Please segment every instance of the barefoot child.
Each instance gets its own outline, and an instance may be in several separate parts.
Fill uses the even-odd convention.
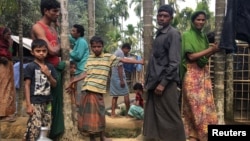
[[[76,96],[76,84],[75,83],[71,85],[71,91],[70,89],[71,99],[71,103],[74,105],[76,105],[76,98],[75,100]],[[70,61],[70,80],[73,80],[75,75],[76,67],[76,63],[74,61]]]
[[[28,122],[27,123],[27,127],[26,131],[24,135],[24,141],[34,141],[38,139],[40,132],[41,127],[50,127],[51,123],[51,104],[52,98],[51,91],[51,87],[55,87],[57,84],[56,78],[57,76],[56,71],[53,66],[53,65],[45,62],[45,58],[48,53],[48,45],[44,40],[40,39],[34,39],[31,45],[31,53],[34,57],[34,61],[29,63],[26,67],[24,72],[25,88],[26,107],[26,111],[29,116]]]
[[[96,141],[95,136],[96,134],[100,136],[100,141],[112,141],[104,136],[105,124],[105,110],[104,99],[103,95],[107,93],[106,88],[107,90],[107,82],[110,70],[114,66],[118,66],[120,62],[130,63],[143,64],[143,61],[140,61],[123,58],[116,57],[115,55],[103,53],[104,41],[99,37],[95,36],[91,38],[90,43],[93,54],[89,56],[89,57],[85,66],[85,71],[80,76],[73,79],[69,84],[69,85],[66,89],[68,91],[72,84],[79,81],[84,79],[82,90],[82,92],[85,95],[81,97],[78,116],[78,128],[81,132],[85,132],[89,133],[90,141]]]
[[[135,91],[136,97],[135,95],[135,100],[134,104],[131,105],[129,111],[128,110],[128,115],[137,119],[143,119],[144,115],[143,102],[142,93],[143,95],[143,87],[141,83],[137,83],[133,86],[133,90]]]

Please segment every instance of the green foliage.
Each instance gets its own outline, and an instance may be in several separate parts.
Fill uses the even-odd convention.
[[[22,14],[23,30],[24,28],[23,33],[24,37],[30,37],[30,33],[32,24],[41,17],[39,6],[39,4],[40,0],[21,0],[22,10]],[[18,35],[18,9],[12,9],[11,11],[2,13],[1,18],[4,22],[5,20],[4,25],[8,26],[11,30],[12,30],[13,34]],[[18,4],[16,3],[17,8],[18,8]]]
[[[84,1],[80,0],[69,0],[68,3],[68,11],[69,17],[68,15],[69,19],[68,18],[69,22],[69,28],[71,28],[74,24],[78,24],[83,25],[86,30],[87,28],[87,24],[88,26],[87,19],[87,5]]]
[[[121,42],[121,36],[120,31],[116,28],[114,26],[114,29],[107,32],[106,37],[107,35],[107,42],[105,46],[105,52],[110,52],[110,53],[114,52],[117,48],[118,46],[119,48],[119,42]]]
[[[190,28],[190,26],[191,22],[190,24],[191,15],[193,11],[193,9],[188,7],[185,8],[178,14],[174,17],[172,25],[177,28],[178,28],[178,29],[181,33]]]
[[[106,37],[108,31],[113,30],[114,26],[113,27],[113,22],[109,17],[108,19],[109,15],[110,9],[107,2],[102,0],[96,0],[96,7],[95,5],[96,9],[95,13],[96,29],[95,27],[96,31],[96,35],[102,36],[101,37],[105,40],[103,41],[107,41],[108,40],[107,35]]]
[[[106,15],[106,19],[108,19],[112,21],[113,26],[122,26],[122,23],[121,25],[119,19],[121,18],[126,20],[129,16],[128,9],[128,5],[126,0],[109,0],[107,4],[108,5],[108,9],[107,10],[108,14]]]
[[[135,5],[134,10],[135,14],[137,17],[141,17],[142,9],[142,0],[131,0],[129,5],[130,9],[134,3]]]
[[[127,26],[127,30],[124,30],[124,34],[125,34],[123,39],[122,41],[123,43],[127,42],[125,43],[130,43],[131,47],[132,45],[131,52],[132,53],[138,53],[137,46],[138,46],[138,42],[137,35],[135,35],[139,33],[137,32],[136,32],[135,28],[132,24],[128,24]]]
[[[172,25],[178,29],[181,33],[189,29],[191,25],[191,20],[190,22],[192,12],[194,12],[194,10],[191,8],[187,7],[181,10],[183,11],[180,12],[176,12],[176,14],[173,20]],[[201,10],[207,13],[207,22],[204,28],[204,32],[207,33],[213,31],[215,28],[215,24],[214,22],[215,20],[213,12],[210,12],[208,4],[210,0],[203,0],[199,2],[198,1],[195,11],[199,10]]]
[[[212,31],[214,30],[213,26],[214,28],[214,21],[213,14],[214,13],[210,12],[209,8],[208,3],[209,0],[203,0],[197,4],[196,10],[200,10],[206,12],[207,16],[207,22],[204,28],[204,32],[207,33]]]
[[[2,16],[4,14],[12,12],[17,12],[18,8],[18,5],[17,0],[0,0],[0,15]]]

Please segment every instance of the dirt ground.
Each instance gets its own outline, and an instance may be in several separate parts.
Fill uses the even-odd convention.
[[[106,121],[107,127],[109,131],[110,136],[114,136],[115,137],[111,139],[114,141],[135,141],[137,140],[136,137],[130,138],[116,138],[116,135],[114,134],[118,134],[120,133],[116,131],[122,130],[120,131],[123,135],[124,133],[123,129],[127,131],[131,131],[128,136],[136,136],[134,135],[139,133],[138,128],[139,130],[142,126],[142,121],[131,118],[122,117],[116,118],[111,118],[108,116],[106,116]],[[16,121],[11,123],[5,122],[1,122],[0,125],[0,141],[21,141],[20,137],[21,138],[22,137],[24,132],[25,132],[27,120],[28,117],[26,116],[22,117],[18,117]],[[105,95],[105,103],[106,109],[110,108],[111,107],[112,97],[108,96],[110,95]],[[124,98],[123,97],[119,97],[118,100],[118,104],[123,103]],[[130,98],[133,99],[135,95],[134,94],[130,94]],[[134,133],[134,130],[138,131],[136,132],[138,133]],[[1,137],[4,138],[6,139],[1,139]],[[88,140],[87,138],[83,140]]]
[[[110,135],[115,136],[117,136],[114,134],[119,134],[119,130],[124,134],[126,133],[123,131],[132,131],[131,133],[127,133],[128,135],[129,136],[134,135],[134,129],[137,129],[141,127],[142,125],[142,121],[131,118],[122,117],[116,118],[110,118],[108,115],[106,118],[107,129]],[[1,122],[0,128],[1,130],[1,137],[6,139],[1,139],[0,137],[0,141],[21,141],[21,139],[20,139],[25,131],[27,119],[29,117],[18,117],[16,121],[11,123],[5,122]],[[137,141],[137,139],[136,137],[130,138],[117,138],[115,137],[114,136],[113,141]],[[88,139],[87,137],[82,140],[84,140],[88,141]]]

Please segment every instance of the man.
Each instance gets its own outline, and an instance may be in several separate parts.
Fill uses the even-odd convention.
[[[62,79],[61,81],[62,76],[61,73],[65,66],[65,63],[61,62],[59,57],[60,53],[60,45],[58,39],[58,34],[55,29],[54,26],[58,19],[60,12],[60,4],[58,1],[54,0],[41,0],[40,7],[42,18],[37,22],[33,25],[31,34],[33,39],[42,39],[46,41],[48,45],[48,55],[46,59],[49,63],[53,64],[53,65],[56,69],[58,77],[57,78],[57,86],[51,90],[52,92],[53,99],[52,104],[52,123],[50,131],[50,138],[54,139],[64,131],[63,107],[63,88]]]
[[[132,82],[135,77],[136,73],[135,75],[136,71],[136,66],[139,64],[134,65],[136,64],[133,64],[123,63],[123,67],[125,72],[127,85],[128,85],[129,91],[130,93],[133,89],[133,84]],[[131,48],[130,46],[130,49],[125,50],[123,51],[124,55],[124,57],[132,59],[137,59],[137,56],[133,54],[130,53]]]
[[[126,116],[128,113],[128,111],[130,107],[129,92],[128,86],[126,80],[125,72],[124,71],[123,65],[122,63],[118,65],[120,66],[113,67],[112,70],[110,84],[110,96],[113,96],[112,100],[111,113],[111,117],[115,117],[116,115],[115,110],[117,105],[117,101],[119,96],[124,96],[124,100],[126,108]],[[124,43],[121,48],[119,48],[115,51],[114,55],[121,58],[124,58],[124,54],[127,54],[131,49],[131,47],[129,43]]]
[[[17,114],[18,110],[18,101],[20,93],[20,86],[21,88],[20,83],[20,61],[18,60],[15,64],[14,62],[13,68],[14,76],[14,80],[16,92],[16,110],[15,114]],[[28,64],[28,63],[32,61],[32,59],[27,57],[24,57],[23,60],[23,69],[25,69],[25,68]],[[23,113],[24,112],[20,113],[23,114]]]
[[[89,54],[89,50],[87,42],[84,38],[84,32],[85,30],[83,26],[77,24],[73,25],[73,26],[71,30],[70,41],[73,41],[73,48],[70,52],[70,60],[74,61],[76,64],[76,69],[75,76],[79,76],[84,70],[85,65],[87,61]],[[81,81],[77,83],[77,95],[76,104],[79,105],[79,97],[78,93],[82,92],[81,91],[81,87],[82,83]]]
[[[168,5],[164,5],[159,8],[157,16],[157,21],[159,25],[159,28],[156,34],[156,38],[154,39],[151,58],[150,58],[146,74],[145,81],[145,87],[147,90],[147,96],[145,108],[145,112],[143,130],[143,135],[145,135],[147,139],[159,139],[163,141],[185,141],[185,135],[184,128],[180,112],[178,103],[177,84],[179,81],[179,66],[181,58],[180,56],[181,44],[181,40],[180,33],[169,24],[173,18],[173,13],[174,11],[172,7]]]

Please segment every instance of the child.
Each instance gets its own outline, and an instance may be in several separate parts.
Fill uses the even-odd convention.
[[[104,99],[103,94],[106,94],[107,84],[107,80],[112,66],[118,66],[119,62],[132,63],[139,64],[143,64],[143,61],[140,61],[123,58],[116,57],[115,55],[103,53],[104,43],[100,37],[95,36],[91,38],[90,43],[93,54],[89,56],[89,57],[85,66],[85,71],[78,77],[73,79],[69,84],[66,90],[70,90],[71,85],[74,83],[84,79],[82,90],[85,96],[81,97],[78,116],[78,128],[80,131],[89,133],[90,141],[95,141],[95,134],[99,133],[100,137],[100,141],[109,141],[112,139],[109,139],[104,136],[105,122],[105,110]]]
[[[76,98],[75,100],[76,96],[76,84],[75,83],[71,85],[71,94],[70,92],[71,96],[71,102],[74,106],[76,103]],[[70,79],[73,80],[75,75],[76,67],[76,63],[74,61],[70,61]]]
[[[77,87],[76,83],[72,84],[70,89],[72,90],[70,90],[71,98],[72,110],[72,114],[73,124],[76,125],[77,117],[77,107],[79,106],[76,101]],[[73,80],[75,76],[76,69],[77,65],[76,67],[76,62],[72,61],[70,61],[70,80]]]
[[[20,83],[20,62],[19,60],[13,65],[14,79],[15,86],[16,92],[16,110],[15,114],[17,114],[18,110],[18,104],[20,92],[20,86],[21,88]],[[34,59],[31,58],[25,57],[23,59],[23,69],[25,69],[25,68],[29,62],[30,62]],[[23,115],[23,112],[22,113]]]
[[[57,85],[56,78],[57,76],[56,71],[53,66],[53,65],[50,64],[45,62],[45,57],[47,56],[48,52],[48,46],[46,42],[44,40],[40,39],[34,39],[31,45],[31,53],[34,57],[34,61],[29,63],[26,67],[24,72],[25,88],[26,107],[26,111],[29,116],[28,122],[27,123],[27,127],[26,131],[24,135],[24,140],[30,140],[34,141],[37,140],[40,134],[40,128],[43,127],[50,127],[51,121],[51,106],[52,96],[50,90],[51,92],[51,87],[55,87]]]
[[[133,86],[133,90],[134,90],[136,94],[135,98],[135,102],[134,104],[130,106],[130,108],[128,112],[128,116],[129,115],[136,118],[137,119],[143,119],[144,115],[143,102],[142,93],[143,95],[143,87],[141,83],[137,83]]]

